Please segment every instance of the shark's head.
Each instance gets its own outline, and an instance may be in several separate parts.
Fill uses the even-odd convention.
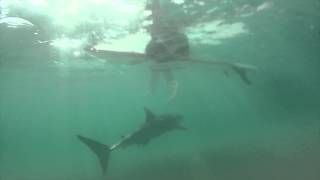
[[[168,127],[170,127],[170,129],[181,129],[185,130],[186,128],[181,125],[181,121],[183,120],[183,116],[182,115],[174,114],[165,114],[167,115],[163,115],[159,117],[160,119],[163,123],[164,124]]]
[[[181,122],[183,120],[183,116],[178,114],[173,114],[168,116],[172,116],[170,117],[172,121]]]
[[[165,130],[181,129],[185,130],[187,128],[184,128],[181,124],[181,122],[183,118],[184,117],[178,114],[170,114],[156,115],[147,108],[145,108],[146,120],[147,124],[160,129]]]
[[[174,120],[176,123],[176,124],[175,128],[178,129],[182,130],[186,130],[186,129],[182,124],[181,126],[182,119],[183,121],[183,116],[181,115],[174,115]]]

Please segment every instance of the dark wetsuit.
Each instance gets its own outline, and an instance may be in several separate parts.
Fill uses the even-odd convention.
[[[189,55],[189,44],[187,36],[185,34],[176,32],[177,33],[172,33],[165,38],[160,39],[154,38],[147,44],[145,51],[146,56],[153,60],[154,61],[160,63],[170,62],[179,60],[184,59],[185,61]]]

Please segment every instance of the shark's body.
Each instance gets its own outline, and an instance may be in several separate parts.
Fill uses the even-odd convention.
[[[153,139],[167,132],[178,129],[186,129],[180,125],[180,120],[182,120],[182,116],[174,114],[166,114],[157,116],[145,107],[146,120],[144,124],[139,129],[128,135],[123,137],[120,141],[116,143],[111,146],[106,145],[91,139],[78,135],[79,140],[88,146],[97,156],[100,162],[103,172],[106,172],[108,161],[111,151],[112,151],[118,148],[124,148],[133,145],[145,145],[149,143]]]

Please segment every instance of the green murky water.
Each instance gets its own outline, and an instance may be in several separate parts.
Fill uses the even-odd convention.
[[[228,1],[175,1],[176,4],[163,1],[169,17],[178,22],[186,21],[192,56],[199,59],[219,60],[227,62],[239,62],[256,66],[259,70],[249,73],[252,85],[244,84],[236,74],[227,68],[191,65],[173,71],[180,88],[175,98],[169,102],[166,82],[161,81],[154,96],[147,96],[150,74],[148,65],[135,66],[116,64],[89,56],[83,50],[83,43],[88,42],[88,31],[103,34],[100,47],[107,49],[123,48],[130,51],[139,51],[145,44],[146,35],[123,40],[141,29],[144,2],[119,0],[115,1],[20,1],[16,2],[1,0],[0,36],[0,180],[75,179],[143,179],[238,180],[297,179],[316,180],[320,178],[320,110],[320,61],[320,0],[297,1],[232,0]],[[107,175],[103,176],[95,155],[76,138],[76,134],[82,134],[110,145],[118,141],[120,137],[133,131],[144,123],[144,107],[148,107],[156,113],[176,113],[184,116],[183,125],[189,130],[170,132],[141,147],[134,146],[112,152]],[[15,17],[26,20],[9,22],[7,17]]]

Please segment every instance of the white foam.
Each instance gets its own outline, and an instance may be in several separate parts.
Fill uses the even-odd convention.
[[[222,43],[223,40],[233,38],[240,35],[248,32],[249,31],[245,28],[245,24],[241,22],[232,23],[228,24],[226,22],[225,24],[223,20],[216,20],[214,21],[200,24],[194,27],[189,28],[187,32],[188,35],[190,39],[190,41],[196,44],[211,44],[216,45]]]
[[[102,50],[104,49],[114,51],[122,51],[131,52],[144,53],[145,47],[149,41],[150,39],[150,37],[147,32],[141,30],[141,31],[138,32],[133,34],[129,34],[119,39],[117,39],[109,40],[108,43],[102,43],[97,45],[96,48]]]
[[[186,2],[183,0],[172,0],[170,1],[176,4],[182,4]]]
[[[78,49],[82,46],[85,41],[84,39],[72,39],[64,37],[60,38],[53,40],[52,41],[50,44],[51,45],[56,48],[57,48],[62,51],[66,52],[67,51],[72,51]]]
[[[260,11],[271,8],[272,4],[271,2],[265,2],[263,3],[257,7],[256,11]]]

